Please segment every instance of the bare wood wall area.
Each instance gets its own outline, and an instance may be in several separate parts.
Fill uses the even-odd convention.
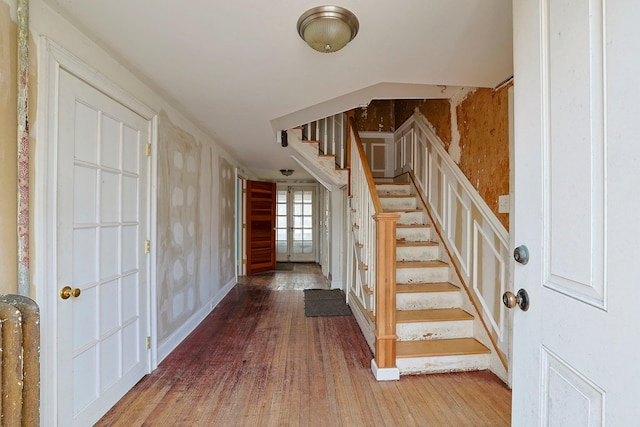
[[[372,356],[353,316],[304,318],[302,289],[327,287],[319,267],[313,264],[297,264],[292,272],[271,272],[243,278],[214,311],[152,374],[146,377],[99,422],[97,426],[213,426],[278,426],[282,425],[327,426],[445,426],[508,426],[510,421],[511,391],[496,377],[488,372],[403,377],[400,381],[376,382],[369,367]]]

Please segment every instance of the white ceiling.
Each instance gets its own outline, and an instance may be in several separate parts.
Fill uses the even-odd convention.
[[[290,157],[291,152],[276,143],[275,130],[355,107],[372,99],[441,97],[439,86],[494,87],[512,75],[512,43],[511,0],[345,0],[335,3],[352,11],[359,19],[360,29],[356,38],[341,51],[330,54],[315,52],[299,38],[296,28],[297,19],[306,10],[320,4],[317,0],[130,0],[89,1],[84,0],[45,0],[57,10],[113,52],[144,80],[148,81],[245,165],[263,179],[281,178],[278,170],[284,167],[301,169]]]

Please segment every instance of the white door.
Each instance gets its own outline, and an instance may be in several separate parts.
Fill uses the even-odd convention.
[[[640,24],[640,2],[619,0],[514,0],[515,150],[515,243],[529,247],[530,259],[527,265],[515,264],[514,292],[523,287],[531,298],[528,312],[514,308],[513,425],[594,426],[605,425],[616,426],[637,425],[640,419],[640,365],[637,358],[640,351],[640,263],[637,258],[640,233],[640,192],[637,187],[640,180]]]
[[[145,252],[145,239],[148,234],[148,161],[144,150],[149,138],[149,122],[117,102],[61,69],[59,96],[57,178],[57,335],[58,426],[87,426],[95,422],[149,370],[149,357],[146,342],[148,331],[148,261]],[[66,286],[70,287],[72,296],[63,300],[60,290]],[[76,289],[80,291],[80,295],[72,295]]]
[[[277,189],[276,221],[276,261],[307,262],[316,261],[316,224],[315,205],[316,191],[315,187],[289,187]]]

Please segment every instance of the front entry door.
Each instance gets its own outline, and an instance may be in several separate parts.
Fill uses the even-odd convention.
[[[145,253],[148,219],[148,160],[145,154],[145,146],[149,139],[149,122],[124,106],[65,71],[61,69],[59,79],[57,183],[57,330],[57,378],[58,426],[88,426],[96,421],[149,371],[149,357],[147,348],[148,322],[148,261]]]
[[[276,239],[278,261],[307,262],[315,261],[316,257],[316,220],[315,216],[316,196],[316,187],[288,187],[278,189],[277,198]]]
[[[514,291],[523,288],[530,296],[529,311],[514,309],[513,426],[611,426],[636,425],[640,417],[640,406],[637,401],[640,388],[640,310],[637,305],[640,298],[638,250],[640,199],[638,188],[640,180],[640,144],[638,137],[640,85],[640,5],[637,1],[575,0],[514,0],[515,148],[515,244],[528,246],[529,263],[514,265]]]

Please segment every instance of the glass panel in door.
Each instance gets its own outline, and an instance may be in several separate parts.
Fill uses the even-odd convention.
[[[293,217],[292,215],[293,225],[291,256],[291,260],[312,261],[315,259],[314,240],[314,217],[313,213],[314,199],[314,193],[313,189],[292,189],[293,211]]]

